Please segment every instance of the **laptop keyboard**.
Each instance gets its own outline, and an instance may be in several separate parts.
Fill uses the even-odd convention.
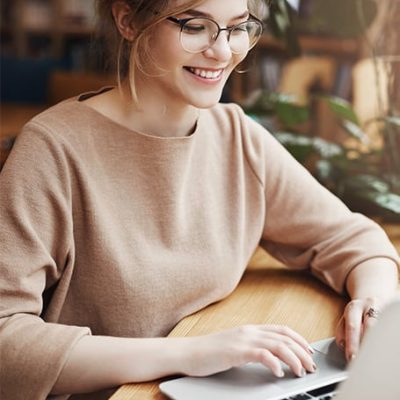
[[[330,400],[334,398],[335,394],[336,393],[331,393],[327,394],[317,397],[310,395],[307,393],[303,393],[284,399],[285,400],[317,400],[315,399],[322,400]]]
[[[282,400],[329,400],[333,399],[336,394],[337,394],[336,389],[337,384],[333,384],[309,391],[305,393],[301,393],[284,399]]]

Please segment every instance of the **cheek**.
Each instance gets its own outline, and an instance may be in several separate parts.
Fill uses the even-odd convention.
[[[154,35],[150,40],[150,50],[152,58],[158,66],[163,68],[168,71],[172,69],[176,66],[182,63],[185,55],[183,53],[184,51],[181,46],[179,40],[179,36],[174,34],[176,32],[170,32],[170,30],[160,30],[157,35]]]

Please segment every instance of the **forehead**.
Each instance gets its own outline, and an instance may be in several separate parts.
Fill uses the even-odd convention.
[[[191,7],[189,5],[189,9],[193,9],[210,15],[217,19],[230,19],[243,14],[244,12],[248,10],[248,0],[205,0],[198,5]],[[186,0],[176,0],[174,3],[180,6],[180,5],[191,4]]]

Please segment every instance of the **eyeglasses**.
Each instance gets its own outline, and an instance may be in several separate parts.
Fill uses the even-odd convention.
[[[209,18],[203,17],[196,17],[183,19],[179,19],[174,17],[167,17],[168,20],[180,26],[181,30],[180,35],[180,39],[182,46],[187,52],[194,53],[199,53],[204,51],[211,47],[216,41],[222,31],[227,31],[227,37],[232,53],[241,54],[248,52],[257,42],[262,34],[263,28],[262,22],[254,16],[250,16],[248,20],[239,24],[229,27],[221,28],[217,22]]]

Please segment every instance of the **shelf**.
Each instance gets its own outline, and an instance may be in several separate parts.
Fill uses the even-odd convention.
[[[93,34],[95,29],[91,26],[85,25],[77,25],[70,24],[67,26],[62,27],[56,31],[64,35],[73,36],[71,35],[80,36],[89,36]]]
[[[269,35],[263,34],[260,39],[256,46],[256,50],[258,48],[265,48],[284,51],[286,47],[284,42]]]
[[[26,37],[33,36],[46,36],[51,37],[56,34],[60,34],[70,36],[76,35],[79,36],[91,36],[94,32],[94,28],[91,26],[85,26],[66,24],[66,26],[55,29],[47,27],[34,27],[24,28],[22,35],[25,35]],[[1,35],[15,35],[15,29],[13,29],[9,26],[1,26]]]
[[[319,52],[327,54],[333,54],[345,57],[356,57],[360,48],[360,44],[359,39],[345,39],[334,37],[315,36],[307,35],[302,35],[299,39],[300,48],[305,52]],[[286,51],[286,46],[284,42],[269,35],[263,35],[257,45],[258,49],[266,48],[272,50]]]
[[[234,74],[230,80],[231,98],[234,102],[242,103],[255,88],[263,87],[265,77],[268,76],[271,82],[279,74],[278,69],[280,69],[279,64],[292,57],[284,40],[278,39],[269,34],[264,34],[257,45],[252,51],[251,61],[248,63],[251,73],[245,74]],[[330,57],[338,61],[338,63],[343,62],[348,65],[353,63],[360,58],[362,49],[361,40],[357,38],[347,39],[329,36],[303,34],[299,36],[299,45],[303,56],[317,56]],[[272,70],[270,74],[266,74],[266,63],[269,63],[272,58],[278,60],[276,64],[270,63]]]
[[[308,51],[322,52],[328,54],[333,54],[346,57],[357,57],[360,47],[360,43],[359,39],[346,39],[331,37],[301,36],[299,42],[300,40],[300,46],[303,50]]]
[[[3,25],[1,29],[2,39],[7,40],[8,47],[13,46],[15,55],[19,57],[28,57],[31,55],[32,45],[31,39],[41,38],[45,38],[47,49],[45,49],[51,57],[56,58],[62,57],[67,45],[66,40],[78,38],[86,39],[91,37],[94,32],[94,26],[93,22],[94,14],[94,0],[44,0],[40,1],[36,0],[4,0],[4,6],[1,10],[7,10],[7,15],[2,17]]]

